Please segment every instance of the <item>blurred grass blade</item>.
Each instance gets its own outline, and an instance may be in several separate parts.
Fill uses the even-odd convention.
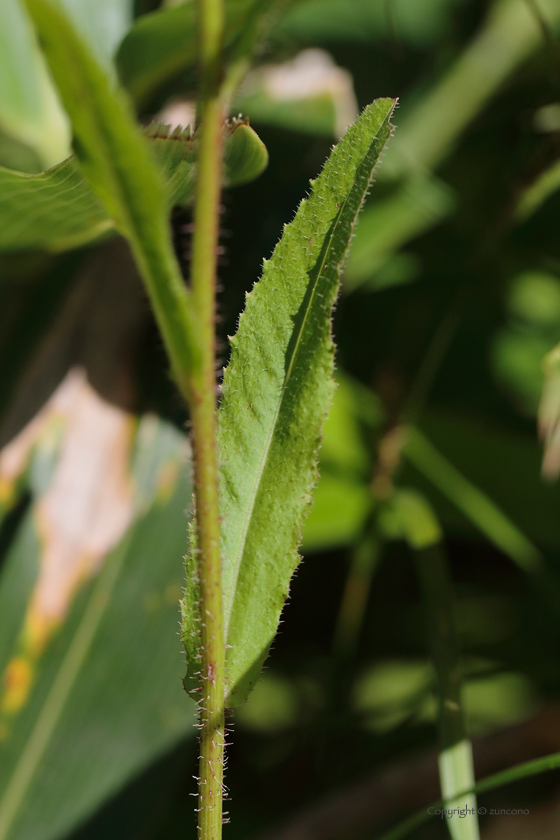
[[[364,211],[364,224],[359,233],[344,277],[349,290],[369,280],[390,256],[414,237],[431,228],[452,211],[455,200],[450,190],[431,180],[430,172],[438,167],[448,155],[468,125],[509,76],[544,42],[541,25],[528,0],[503,0],[493,5],[483,26],[449,70],[428,93],[419,98],[419,104],[407,112],[406,104],[399,113],[398,135],[385,156],[381,180],[392,179],[405,182],[394,195],[374,202]],[[539,9],[551,32],[560,31],[560,4],[555,0],[539,0]],[[369,218],[373,229],[380,222],[376,233],[368,236]]]
[[[293,571],[297,565],[302,523],[309,506],[316,477],[320,430],[327,413],[334,388],[332,377],[334,347],[331,336],[330,314],[338,289],[339,273],[378,158],[391,133],[390,119],[395,100],[381,99],[368,106],[333,151],[318,179],[312,182],[310,197],[301,202],[294,220],[286,227],[271,259],[264,263],[262,278],[251,291],[236,336],[231,339],[232,355],[224,379],[218,419],[222,486],[224,615],[228,648],[226,671],[230,686],[228,702],[233,706],[243,701],[256,679],[275,635]],[[185,634],[193,633],[193,627],[184,627]]]
[[[449,832],[452,840],[479,840],[480,836],[478,821],[476,794],[471,793],[465,794],[464,791],[472,789],[475,783],[472,744],[470,740],[465,738],[445,749],[441,750],[438,759],[439,774],[444,807],[450,811],[457,809],[457,813],[446,821]]]
[[[147,290],[171,363],[173,374],[182,393],[188,395],[190,378],[198,369],[198,349],[195,324],[190,299],[174,254],[168,220],[168,206],[166,192],[145,140],[135,123],[128,101],[123,92],[116,88],[76,32],[55,0],[25,0],[26,6],[37,28],[50,69],[72,123],[75,147],[86,179],[121,233],[127,238]]]
[[[58,252],[88,244],[103,236],[116,232],[116,224],[82,175],[77,158],[73,156],[46,172],[36,175],[27,175],[0,167],[0,251],[20,251],[26,249],[40,249],[52,252]],[[153,123],[146,131],[160,179],[166,188],[166,199],[168,211],[174,206],[187,204],[193,199],[198,139],[187,129],[180,134],[177,130],[169,137],[169,127]],[[245,122],[233,121],[227,127],[224,142],[224,182],[226,186],[234,186],[252,180],[262,172],[267,162],[267,150],[254,131]]]
[[[534,182],[521,193],[514,214],[515,219],[520,222],[524,222],[533,215],[545,202],[551,196],[560,189],[560,160],[556,160],[549,168],[542,172]]]
[[[414,553],[416,569],[428,619],[431,654],[438,681],[440,749],[438,761],[441,790],[447,808],[469,808],[469,814],[447,820],[447,826],[453,840],[478,840],[479,834],[475,795],[470,794],[460,800],[456,796],[475,784],[471,742],[466,737],[461,699],[461,678],[453,609],[453,591],[448,563],[443,546],[443,534],[432,509],[424,497],[417,493],[401,489],[396,491],[391,502],[395,514],[401,522],[403,533]]]
[[[442,182],[432,177],[415,177],[400,185],[393,194],[369,205],[364,211],[344,274],[344,285],[346,290],[350,291],[369,280],[387,261],[392,254],[409,241],[435,226],[453,211],[455,204],[453,191]]]
[[[370,522],[366,530],[352,550],[351,558],[335,628],[333,643],[333,651],[336,656],[342,659],[347,659],[355,655],[358,646],[370,592],[372,579],[379,564],[382,552],[382,544],[374,522]]]
[[[0,577],[0,613],[3,619],[0,640],[0,840],[52,840],[67,834],[157,756],[194,731],[195,708],[186,706],[180,680],[183,666],[180,649],[169,643],[176,631],[182,572],[176,558],[183,552],[187,522],[183,508],[192,488],[185,462],[189,453],[186,439],[169,425],[147,415],[136,424],[130,415],[98,398],[81,372],[72,371],[34,421],[2,451],[0,480],[4,486],[18,479],[19,469],[27,472],[34,500],[10,547]]]
[[[542,475],[549,480],[556,480],[560,472],[560,345],[556,345],[545,357],[542,364],[544,375],[544,385],[538,412],[538,422],[539,434],[544,442],[544,452],[542,466]]]
[[[492,791],[509,784],[529,778],[556,769],[560,767],[560,752],[526,762],[497,773],[480,781],[471,788],[463,790],[460,795],[460,799],[469,794],[480,794]],[[375,840],[402,840],[407,837],[416,829],[433,818],[435,811],[445,807],[444,800],[434,802],[418,811],[391,830]],[[439,820],[439,814],[435,817]]]
[[[438,451],[417,427],[409,429],[403,455],[441,492],[451,500],[463,513],[495,546],[506,554],[524,571],[533,575],[539,574],[543,569],[542,556],[538,550],[488,496],[473,484],[460,472]]]
[[[423,173],[438,166],[452,149],[454,144],[473,118],[497,91],[506,79],[538,48],[544,44],[541,24],[527,0],[502,0],[491,6],[486,20],[481,29],[445,75],[428,94],[422,97],[417,107],[399,121],[399,134],[387,155],[383,177],[405,177],[413,173]],[[560,4],[555,0],[538,0],[538,7],[551,32],[560,30]]]

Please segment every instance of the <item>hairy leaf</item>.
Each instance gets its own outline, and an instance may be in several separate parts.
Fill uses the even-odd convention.
[[[335,388],[332,376],[334,347],[331,336],[331,313],[338,289],[339,275],[362,203],[369,187],[375,165],[391,132],[390,118],[395,102],[381,98],[367,108],[333,151],[320,176],[311,185],[310,197],[302,202],[292,223],[287,225],[271,259],[264,264],[262,277],[248,296],[236,337],[231,339],[232,356],[224,378],[222,402],[218,414],[221,475],[221,510],[223,525],[223,582],[227,656],[228,702],[232,707],[243,701],[257,677],[274,636],[298,558],[303,520],[310,507],[312,490],[317,478],[317,457],[321,429]]]
[[[61,251],[89,243],[107,233],[116,231],[115,222],[109,215],[82,175],[77,158],[73,156],[44,173],[29,175],[0,167],[0,250],[13,251],[28,248]],[[188,129],[175,131],[169,135],[169,127],[153,124],[147,131],[162,181],[167,186],[168,206],[188,204],[194,195],[195,169],[198,140]],[[268,162],[266,149],[256,134],[246,122],[237,120],[229,123],[226,132],[224,155],[224,186],[234,186],[251,180],[259,175]]]

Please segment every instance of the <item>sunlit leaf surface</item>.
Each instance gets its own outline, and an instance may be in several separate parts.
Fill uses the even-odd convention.
[[[231,339],[232,355],[224,380],[219,417],[219,437],[222,483],[224,613],[228,647],[227,674],[230,686],[229,704],[242,702],[257,677],[275,632],[297,561],[303,519],[308,510],[317,476],[316,462],[321,430],[333,394],[333,347],[330,322],[331,312],[338,289],[339,272],[374,168],[392,129],[389,122],[395,101],[384,98],[369,105],[333,151],[320,176],[311,185],[310,197],[301,203],[293,222],[285,229],[270,261],[265,261],[262,277],[248,296],[237,335]]]

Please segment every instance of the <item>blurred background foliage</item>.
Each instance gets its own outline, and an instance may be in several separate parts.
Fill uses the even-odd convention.
[[[222,364],[243,300],[333,143],[362,107],[378,96],[398,96],[397,129],[359,224],[334,320],[339,385],[321,450],[321,477],[304,534],[303,555],[272,653],[251,700],[232,717],[227,782],[231,796],[229,837],[316,840],[370,837],[437,796],[436,692],[425,619],[404,517],[416,517],[419,531],[441,526],[453,580],[467,731],[473,739],[477,777],[560,749],[560,487],[542,481],[535,419],[542,386],[541,360],[560,339],[560,10],[557,0],[307,0],[277,4],[264,0],[228,0],[227,51],[242,69],[247,41],[257,41],[256,61],[232,101],[232,113],[247,115],[268,147],[271,164],[257,182],[224,194],[219,333]],[[119,241],[59,254],[10,252],[0,254],[0,504],[4,518],[0,534],[0,840],[110,839],[153,840],[195,836],[188,795],[195,792],[196,752],[193,706],[183,693],[177,607],[190,500],[186,416],[166,371],[164,354],[128,255]],[[189,122],[196,83],[194,3],[150,0],[63,0],[79,29],[129,91],[142,121]],[[41,172],[70,153],[70,129],[18,0],[0,3],[0,165],[29,173]],[[483,819],[484,838],[556,838],[560,800],[559,775],[551,774],[482,797],[484,807],[530,808],[530,816]],[[189,257],[190,212],[180,209],[172,216],[176,246],[186,271]],[[434,820],[416,833],[419,838],[445,838],[445,824]],[[0,210],[9,213],[10,195],[0,193]]]

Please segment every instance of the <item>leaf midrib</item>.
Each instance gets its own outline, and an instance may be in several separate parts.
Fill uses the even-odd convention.
[[[330,252],[333,240],[351,192],[350,189],[339,210],[329,238],[329,243],[324,252],[323,260],[318,271],[308,306],[293,350],[276,409],[257,474],[243,528],[240,546],[235,559],[233,576],[230,596],[224,610],[224,625],[226,640],[227,642],[230,621],[233,609],[238,580],[247,537],[253,515],[254,508],[260,485],[262,476],[266,468],[272,441],[288,384],[289,383],[303,334],[316,292],[318,284],[322,276],[327,258]]]

